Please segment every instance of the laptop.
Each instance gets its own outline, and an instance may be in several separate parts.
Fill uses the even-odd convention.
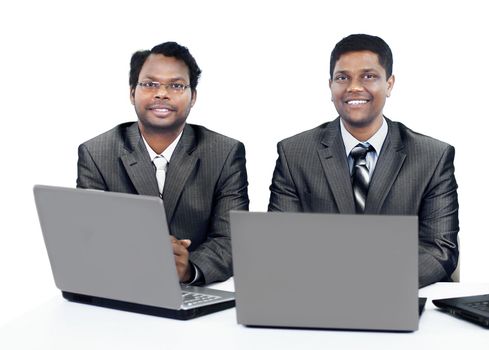
[[[250,326],[396,331],[415,331],[418,327],[419,314],[426,299],[418,301],[418,221],[416,216],[384,216],[296,213],[269,213],[230,211],[237,320],[239,324]]]
[[[489,329],[489,294],[484,295],[480,295],[432,300],[433,304],[440,308],[444,311],[455,316],[480,325]]]
[[[36,185],[34,191],[36,207],[56,286],[61,290],[64,297],[71,301],[165,317],[180,319],[189,319],[235,306],[234,293],[200,287],[184,286],[179,283],[165,213],[163,202],[160,198],[156,197],[90,190]]]

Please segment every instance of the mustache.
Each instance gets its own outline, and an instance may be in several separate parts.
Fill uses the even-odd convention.
[[[152,103],[145,108],[148,109],[167,109],[172,111],[176,111],[177,109],[177,107],[173,105],[165,103]]]

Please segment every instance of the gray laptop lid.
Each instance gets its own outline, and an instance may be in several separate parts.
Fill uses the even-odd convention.
[[[56,285],[60,290],[87,295],[173,309],[178,309],[182,302],[181,290],[177,274],[162,200],[158,197],[140,196],[127,194],[36,185],[34,189],[35,200],[40,222]]]
[[[284,213],[258,213],[231,211],[231,225],[237,316],[238,323],[246,325],[265,326],[323,328],[390,330],[415,331],[418,325],[418,221],[416,216],[384,216]]]

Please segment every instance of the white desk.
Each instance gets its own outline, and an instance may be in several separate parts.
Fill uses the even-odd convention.
[[[413,350],[422,349],[487,349],[489,342],[489,331],[481,327],[450,316],[435,309],[430,299],[465,295],[489,293],[489,284],[439,283],[420,290],[420,295],[428,298],[425,310],[421,318],[418,331],[411,333],[396,333],[349,331],[249,328],[236,324],[235,308],[187,321],[174,320],[84,305],[65,301],[60,295],[41,305],[37,308],[0,328],[0,349],[181,349],[185,348],[206,349],[244,349],[248,350],[269,349],[409,349]],[[221,289],[232,290],[232,280],[221,284]]]

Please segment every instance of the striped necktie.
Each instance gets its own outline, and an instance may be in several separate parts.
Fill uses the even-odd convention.
[[[373,146],[366,144],[359,144],[351,150],[350,154],[353,160],[352,179],[352,185],[355,203],[356,211],[358,213],[364,213],[366,201],[370,179],[369,174],[369,170],[366,164],[366,157],[367,153],[374,150]]]

